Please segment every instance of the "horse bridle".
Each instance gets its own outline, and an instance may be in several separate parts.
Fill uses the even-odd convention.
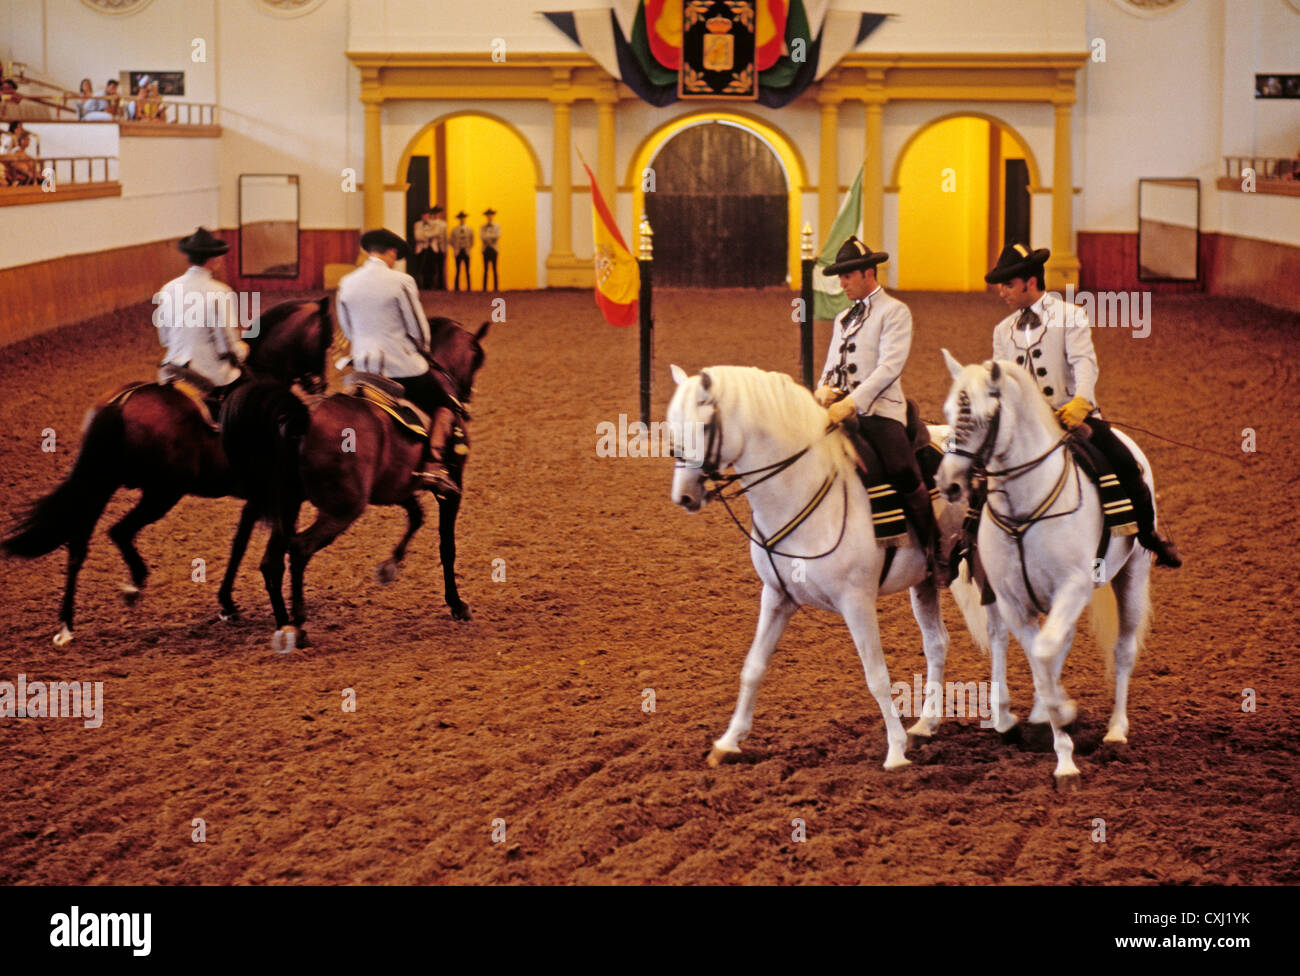
[[[985,498],[985,506],[994,525],[1016,542],[1026,592],[1039,613],[1048,613],[1050,608],[1042,607],[1029,579],[1024,551],[1024,536],[1032,526],[1047,519],[1063,517],[1074,513],[1082,505],[1083,495],[1079,481],[1078,466],[1067,457],[1067,464],[1063,465],[1061,475],[1049,493],[1026,517],[999,514],[989,500]],[[969,394],[962,389],[958,396],[959,408],[957,422],[954,426],[954,446],[944,451],[971,460],[967,478],[969,491],[985,487],[989,478],[996,477],[1011,480],[1034,469],[1067,443],[1070,436],[1068,432],[1044,453],[1026,462],[998,471],[989,471],[987,465],[995,448],[1000,428],[1002,401],[999,391],[989,393],[997,401],[984,438],[977,450],[972,452],[956,447],[955,442],[958,432],[973,427]],[[1071,467],[1074,471],[1078,498],[1074,508],[1067,512],[1046,514],[1062,493]]]
[[[746,529],[731,507],[729,503],[791,467],[812,450],[815,444],[837,428],[831,424],[817,440],[785,458],[758,468],[727,474],[720,473],[722,439],[720,418],[715,403],[712,418],[705,424],[706,444],[704,456],[699,465],[701,483],[713,482],[707,488],[706,498],[720,500],[734,523],[750,542],[761,547],[768,556],[783,591],[790,597],[775,565],[774,556],[808,560],[824,558],[838,549],[846,532],[848,507],[847,500],[847,485],[843,486],[843,513],[841,529],[834,546],[816,555],[799,555],[780,551],[776,547],[814,513],[825,499],[838,475],[835,471],[826,478],[810,500],[792,519],[765,539],[757,538]],[[754,475],[762,475],[757,480],[729,494],[724,493],[726,488]],[[697,466],[685,463],[679,450],[674,445],[673,456],[677,459],[676,468]]]

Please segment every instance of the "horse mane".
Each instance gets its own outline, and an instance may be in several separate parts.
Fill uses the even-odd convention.
[[[1012,362],[999,361],[999,365],[1005,377],[1009,378],[1018,388],[1020,398],[1026,405],[1026,412],[1040,423],[1045,429],[1055,432],[1060,428],[1055,414],[1048,401],[1041,393],[1034,379],[1026,369]]]
[[[823,437],[828,421],[825,409],[818,405],[810,392],[786,374],[747,366],[717,366],[706,369],[713,381],[717,399],[729,401],[727,406],[749,412],[751,424],[774,437],[789,441],[794,449],[810,443],[832,463],[850,463],[852,449],[846,437],[838,431],[827,437]]]

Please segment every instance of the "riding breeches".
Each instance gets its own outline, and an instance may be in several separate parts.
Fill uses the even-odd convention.
[[[1084,422],[1089,427],[1091,443],[1106,456],[1121,484],[1128,487],[1142,480],[1142,474],[1131,452],[1115,435],[1108,423],[1097,417],[1087,417]]]
[[[424,373],[404,378],[392,378],[404,389],[406,398],[416,405],[430,417],[431,427],[429,442],[430,451],[437,460],[441,458],[442,450],[450,432],[450,416],[449,401],[447,395],[430,370]],[[448,415],[444,418],[439,416],[440,411]]]
[[[888,480],[900,494],[907,494],[917,489],[921,482],[919,469],[913,448],[907,437],[904,425],[890,418],[879,416],[858,416],[858,424],[861,434],[874,448],[882,463]]]

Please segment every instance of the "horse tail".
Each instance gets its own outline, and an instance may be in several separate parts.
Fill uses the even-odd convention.
[[[1114,654],[1119,628],[1117,599],[1110,583],[1095,589],[1090,606],[1090,627],[1103,655],[1107,682],[1114,682]]]
[[[280,519],[292,499],[301,497],[302,489],[297,466],[299,446],[310,424],[310,414],[305,404],[285,384],[269,381],[254,381],[235,388],[223,405],[221,420],[223,449],[238,483],[249,500],[257,504],[264,518]]]
[[[981,601],[981,589],[970,576],[968,561],[962,560],[957,578],[951,582],[950,591],[961,613],[967,629],[984,657],[988,658],[991,652],[987,614]]]
[[[92,527],[121,483],[120,463],[125,437],[125,426],[120,405],[110,404],[87,415],[80,451],[71,472],[59,486],[36,502],[21,516],[0,545],[6,554],[23,558],[35,558],[49,553],[67,543],[88,526]]]

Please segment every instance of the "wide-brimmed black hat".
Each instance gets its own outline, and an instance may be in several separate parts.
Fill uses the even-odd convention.
[[[213,257],[225,254],[229,249],[230,245],[225,241],[215,237],[207,229],[200,227],[195,233],[180,240],[177,245],[180,250],[188,255],[194,256]]]
[[[440,205],[435,205],[427,211],[436,215],[444,212],[444,208]]]
[[[1050,255],[1050,250],[1045,248],[1031,251],[1023,244],[1012,244],[1003,249],[994,268],[985,275],[985,281],[989,284],[1005,283],[1015,278],[1028,279],[1042,273],[1044,269],[1044,264]]]
[[[401,258],[406,257],[408,252],[407,244],[400,236],[385,228],[366,231],[360,238],[361,249],[369,253],[390,250],[395,250]]]
[[[832,276],[874,267],[888,260],[890,256],[884,252],[874,252],[854,236],[851,236],[837,252],[836,261],[824,269],[824,275]]]
[[[497,212],[491,208],[487,208],[482,214],[489,217],[494,216]]]
[[[469,215],[462,210],[455,215],[457,219],[466,219]]]

